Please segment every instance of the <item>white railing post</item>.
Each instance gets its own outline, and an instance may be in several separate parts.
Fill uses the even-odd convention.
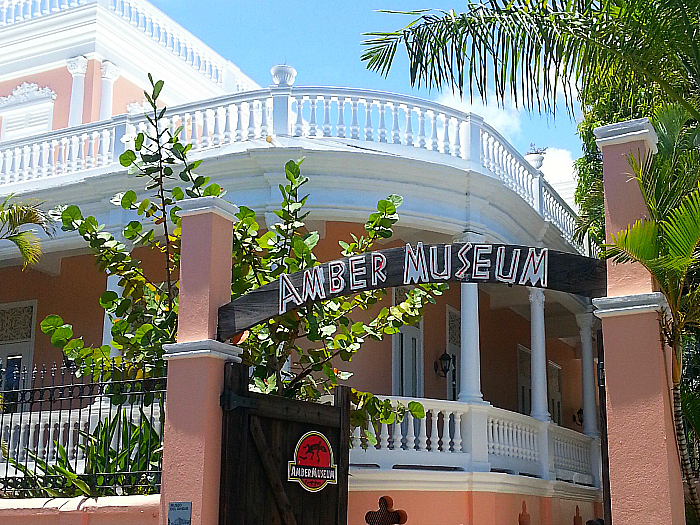
[[[470,405],[467,411],[461,418],[461,434],[463,450],[471,454],[471,469],[475,472],[489,472],[491,467],[488,456],[488,436],[487,429],[489,404],[478,404],[476,405]]]
[[[272,127],[274,135],[279,136],[289,136],[291,129],[290,111],[292,87],[297,73],[295,69],[290,66],[284,65],[273,66],[271,72],[273,79],[273,84],[271,88],[273,103]]]
[[[537,443],[539,454],[539,465],[541,478],[545,480],[556,480],[556,470],[554,466],[554,460],[553,439],[551,439],[549,430],[550,426],[555,426],[555,423],[543,422],[540,421],[536,423],[537,427]]]
[[[481,129],[483,125],[483,118],[473,114],[468,114],[466,119],[464,147],[465,160],[471,163],[473,167],[482,167],[482,144]]]
[[[542,201],[543,195],[542,196],[543,187],[542,180],[543,176],[538,170],[537,174],[534,178],[533,176],[532,187],[533,202],[532,205],[536,212],[537,211],[540,216],[544,216],[543,213]]]

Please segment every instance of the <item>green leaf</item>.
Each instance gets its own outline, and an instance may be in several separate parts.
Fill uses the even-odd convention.
[[[51,335],[51,342],[53,346],[61,348],[65,346],[69,339],[73,336],[73,331],[71,325],[65,325],[57,328]]]
[[[204,189],[203,196],[218,196],[221,192],[221,188],[218,184],[214,183],[213,183],[208,186]]]
[[[403,197],[399,195],[393,194],[388,196],[386,200],[390,201],[393,205],[394,204],[395,208],[397,208],[401,206],[403,202]]]
[[[421,419],[425,418],[425,410],[422,404],[416,401],[410,401],[408,404],[408,411],[412,414],[414,418]]]
[[[114,303],[119,297],[117,293],[113,291],[105,291],[100,297],[99,301],[102,308],[107,309],[111,309],[114,305]]]
[[[130,150],[126,150],[120,155],[119,160],[120,164],[125,167],[129,167],[132,163],[136,161],[136,155],[134,151]]]
[[[64,325],[64,321],[59,315],[51,314],[41,321],[40,326],[41,331],[46,334],[49,335],[53,334],[54,331]]]
[[[145,137],[144,133],[140,132],[141,133],[138,133],[135,139],[135,149],[139,152],[142,148]],[[120,163],[121,161],[121,156],[120,158]]]
[[[387,200],[380,200],[377,204],[377,208],[379,212],[388,215],[392,215],[396,213],[396,209],[395,205],[391,202]]]
[[[152,99],[155,100],[157,99],[164,85],[164,81],[162,80],[158,80],[155,84],[153,90]]]
[[[137,200],[137,195],[133,190],[129,190],[122,196],[121,203],[122,208],[126,210],[130,210],[134,205]]]
[[[74,223],[83,219],[81,211],[79,207],[75,205],[70,205],[61,213],[61,217],[64,228],[74,228]]]
[[[179,187],[174,187],[171,191],[174,198],[179,201],[179,200],[183,200],[185,197],[183,190]]]

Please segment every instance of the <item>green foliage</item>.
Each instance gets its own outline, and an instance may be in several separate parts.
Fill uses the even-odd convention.
[[[50,214],[40,210],[40,203],[15,203],[12,193],[0,203],[0,240],[6,240],[15,244],[22,258],[23,267],[37,263],[41,255],[41,245],[35,229],[25,227],[31,225],[38,226],[50,237],[54,232],[53,220]]]
[[[69,460],[67,451],[59,442],[53,442],[56,449],[56,463],[49,463],[32,452],[28,451],[31,460],[36,463],[36,472],[15,459],[7,459],[24,476],[21,495],[36,497],[93,497],[112,495],[151,494],[159,492],[160,480],[160,463],[162,454],[161,437],[141,409],[139,424],[131,422],[128,412],[124,410],[99,423],[91,434],[79,430],[81,438],[78,448],[83,452],[85,465],[84,472],[76,472],[74,463]],[[6,444],[2,442],[3,455],[9,458]]]

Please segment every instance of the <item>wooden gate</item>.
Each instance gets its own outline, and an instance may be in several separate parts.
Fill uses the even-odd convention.
[[[347,512],[350,423],[350,388],[337,387],[333,406],[287,399],[248,391],[248,367],[229,362],[225,369],[225,384],[220,403],[224,409],[223,424],[221,488],[219,525],[347,525]]]

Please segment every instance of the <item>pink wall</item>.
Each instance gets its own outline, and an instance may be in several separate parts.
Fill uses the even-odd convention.
[[[98,499],[73,498],[41,499],[24,499],[16,500],[0,499],[0,523],[13,525],[157,525],[159,517],[160,496],[155,494],[150,496],[122,496],[102,497]]]
[[[101,62],[93,59],[88,61],[86,72],[85,81],[83,105],[83,123],[95,122],[99,120],[100,114],[101,92]]]
[[[452,492],[428,491],[350,491],[349,498],[348,523],[352,525],[365,523],[365,513],[378,509],[378,501],[380,497],[387,496],[393,500],[393,509],[406,511],[407,524],[414,525],[556,525],[576,525],[577,509],[582,525],[588,520],[601,516],[600,504],[593,502],[500,493],[456,491]],[[529,521],[524,520],[528,514]]]
[[[127,80],[123,77],[119,77],[114,83],[113,92],[113,115],[118,115],[127,113],[127,105],[134,102],[141,103],[144,99],[143,88],[140,87]]]

